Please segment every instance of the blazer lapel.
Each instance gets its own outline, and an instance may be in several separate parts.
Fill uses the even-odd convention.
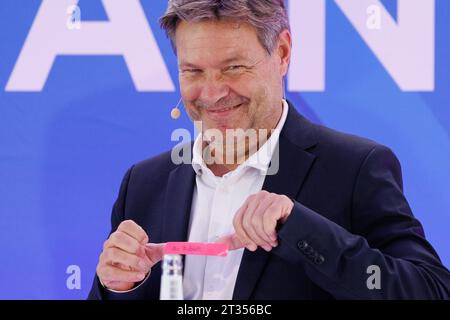
[[[191,165],[187,164],[183,164],[173,169],[169,175],[167,187],[165,195],[164,214],[163,223],[162,242],[177,241],[187,241],[187,233],[189,224],[193,192],[195,183],[195,173]]]
[[[305,150],[315,145],[315,141],[311,136],[311,132],[306,129],[310,123],[296,112],[292,105],[289,110],[288,117],[281,133],[278,146],[279,150],[279,168],[277,173],[273,175],[267,175],[262,189],[272,193],[282,194],[294,199],[299,192],[304,181],[314,161],[315,156]],[[251,296],[257,283],[261,276],[271,254],[259,248],[254,252],[244,250],[243,256],[237,278],[233,295],[233,299],[238,300],[248,300]]]

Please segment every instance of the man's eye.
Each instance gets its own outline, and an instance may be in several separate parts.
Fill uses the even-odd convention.
[[[197,74],[201,72],[201,70],[199,69],[187,69],[183,70],[183,73],[193,74]]]
[[[235,65],[227,67],[227,69],[225,70],[233,72],[237,71],[241,71],[246,67],[242,65]]]

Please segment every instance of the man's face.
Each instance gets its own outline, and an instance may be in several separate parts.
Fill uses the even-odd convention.
[[[281,114],[282,84],[282,79],[287,69],[288,59],[283,60],[282,53],[277,47],[272,55],[268,54],[258,40],[256,31],[250,24],[224,21],[209,21],[192,23],[182,22],[178,25],[176,32],[176,42],[181,92],[186,109],[192,121],[202,121],[203,131],[214,128],[218,129],[223,132],[227,129],[272,129],[276,124]]]

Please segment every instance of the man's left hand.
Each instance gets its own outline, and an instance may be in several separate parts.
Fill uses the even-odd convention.
[[[222,238],[218,242],[228,243],[230,250],[246,247],[249,251],[255,251],[259,245],[266,251],[270,251],[278,245],[276,229],[278,223],[284,224],[291,212],[294,205],[293,201],[286,196],[265,191],[261,191],[248,197],[247,199],[237,212],[234,218],[233,223],[236,233]]]

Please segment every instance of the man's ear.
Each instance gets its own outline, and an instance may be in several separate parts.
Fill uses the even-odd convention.
[[[289,66],[291,57],[292,47],[292,40],[291,33],[286,29],[280,33],[278,40],[278,44],[277,53],[280,59],[280,66],[281,76],[285,76],[287,73]]]

